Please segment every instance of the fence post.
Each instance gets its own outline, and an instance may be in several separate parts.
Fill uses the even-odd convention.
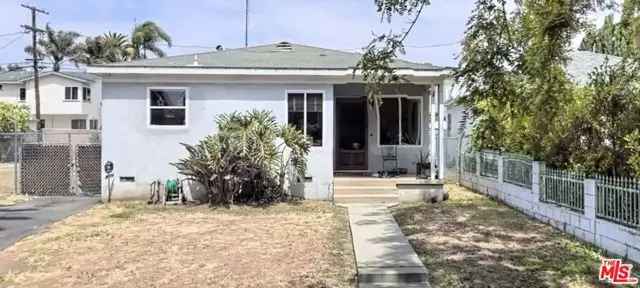
[[[544,164],[544,162],[537,161],[533,161],[532,164],[532,184],[531,188],[533,200],[532,198],[532,205],[536,205],[536,208],[540,200],[541,186],[541,174]]]
[[[584,216],[592,221],[592,227],[588,227],[591,228],[586,230],[593,232],[593,244],[597,245],[597,241],[596,214],[596,198],[597,184],[595,179],[584,179]]]
[[[504,159],[502,155],[498,155],[498,179],[498,183],[503,183],[504,181],[504,174],[503,176],[504,168]]]
[[[481,175],[482,166],[481,163],[481,153],[484,153],[481,151],[479,151],[475,153],[476,163],[476,176],[478,180]]]

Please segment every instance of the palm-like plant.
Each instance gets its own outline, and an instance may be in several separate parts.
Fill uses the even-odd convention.
[[[38,40],[38,48],[36,51],[37,57],[47,57],[53,62],[53,71],[60,71],[61,65],[67,58],[71,59],[77,55],[79,50],[75,40],[81,35],[76,32],[70,31],[56,31],[47,24],[46,27],[46,37]],[[28,46],[23,50],[27,53],[31,54],[33,51],[33,46]]]
[[[129,53],[133,59],[147,59],[147,52],[150,52],[159,57],[164,57],[165,53],[158,45],[164,41],[170,48],[172,44],[172,38],[160,27],[155,23],[151,21],[147,21],[137,26],[136,25],[131,36],[131,46],[129,49]]]
[[[245,201],[255,201],[268,202],[286,198],[286,176],[304,175],[306,167],[306,157],[311,146],[303,133],[291,126],[285,125],[279,126],[270,112],[254,110],[246,113],[232,113],[220,115],[217,119],[218,133],[207,137],[194,146],[183,144],[188,152],[189,156],[173,164],[181,174],[203,184],[208,191],[210,204],[217,203],[232,204],[236,198]]]
[[[126,35],[120,33],[108,32],[103,35],[91,38],[92,37],[86,38],[84,42],[79,44],[78,54],[73,58],[74,62],[79,63],[88,64],[86,65],[120,62],[130,59],[126,49],[131,45],[128,42]]]

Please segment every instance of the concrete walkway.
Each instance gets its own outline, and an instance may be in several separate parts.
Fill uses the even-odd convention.
[[[32,199],[30,201],[11,206],[0,206],[0,250],[7,248],[20,239],[36,232],[43,227],[49,224],[89,208],[96,204],[100,199],[96,197],[49,197]]]
[[[345,205],[348,209],[357,266],[359,287],[429,287],[426,269],[388,210],[384,205],[351,204]]]

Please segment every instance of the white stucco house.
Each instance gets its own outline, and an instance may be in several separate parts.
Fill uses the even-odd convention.
[[[413,174],[421,152],[439,167],[442,137],[445,127],[442,84],[452,72],[450,68],[398,60],[393,64],[411,83],[385,86],[380,107],[374,107],[366,102],[365,84],[352,71],[360,58],[359,54],[281,42],[274,44],[197,54],[185,55],[93,66],[88,67],[88,72],[102,78],[102,162],[111,161],[115,164],[112,198],[139,198],[148,196],[150,183],[155,180],[180,177],[170,164],[186,154],[180,143],[195,143],[206,135],[215,132],[214,118],[221,113],[254,109],[270,110],[279,122],[294,125],[304,131],[313,143],[309,157],[308,175],[304,181],[304,196],[308,199],[329,199],[334,175],[338,173],[373,173],[384,169],[382,154],[397,149],[398,166]]]
[[[82,72],[57,72],[50,71],[41,73],[39,82],[40,92],[41,121],[45,129],[92,129],[96,130],[100,128],[100,79],[93,75]],[[29,107],[33,119],[35,119],[35,93],[33,77],[33,73],[29,71],[5,71],[0,73],[0,101],[23,104]],[[32,120],[30,124],[31,129],[36,129],[36,121]]]

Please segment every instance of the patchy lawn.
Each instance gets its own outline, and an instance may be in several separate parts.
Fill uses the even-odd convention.
[[[399,207],[394,210],[394,214],[403,231],[408,237],[430,272],[430,280],[433,287],[592,287],[597,285],[598,267],[600,263],[598,251],[591,246],[583,244],[555,230],[549,226],[533,220],[510,208],[459,186],[447,185],[451,199],[439,204],[425,204]]]
[[[355,279],[355,264],[345,208],[334,208],[327,203],[307,202],[296,204],[281,204],[265,208],[235,207],[228,209],[211,209],[204,207],[177,207],[159,208],[131,202],[102,205],[52,225],[46,232],[26,238],[0,253],[0,286],[31,287],[353,287]]]

